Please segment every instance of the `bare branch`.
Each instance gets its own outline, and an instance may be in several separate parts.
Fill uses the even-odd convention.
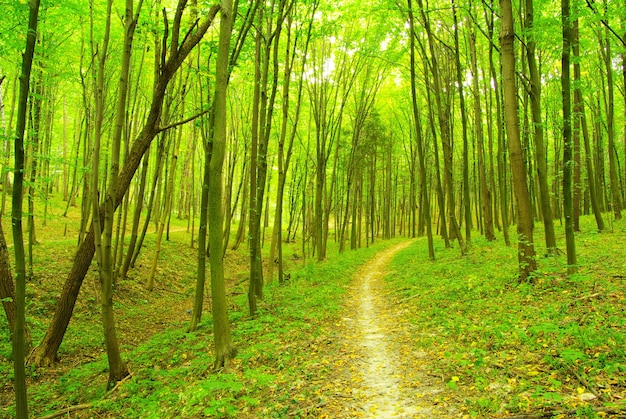
[[[208,113],[210,111],[208,110],[204,110],[204,111],[185,119],[181,121],[176,122],[157,129],[157,133],[160,133],[167,130],[183,125],[196,119]]]

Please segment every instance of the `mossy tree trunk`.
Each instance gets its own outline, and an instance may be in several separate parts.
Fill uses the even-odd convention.
[[[213,106],[214,117],[213,132],[208,189],[209,195],[208,216],[211,221],[209,232],[211,284],[212,306],[215,348],[215,359],[214,368],[218,369],[228,366],[236,351],[232,343],[230,328],[227,312],[227,303],[224,278],[223,247],[223,165],[225,156],[227,108],[226,104],[228,81],[228,69],[230,46],[234,15],[232,8],[232,0],[222,0],[221,4],[219,40],[216,68],[216,79]]]

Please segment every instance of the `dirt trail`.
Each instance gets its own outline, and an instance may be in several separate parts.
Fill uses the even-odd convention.
[[[339,358],[335,362],[336,371],[334,387],[341,390],[332,401],[334,411],[341,412],[339,417],[346,418],[360,417],[367,418],[436,418],[447,417],[446,405],[436,397],[442,391],[440,381],[426,374],[424,367],[427,355],[411,345],[410,327],[402,318],[401,306],[391,302],[385,294],[384,281],[387,266],[396,253],[408,246],[411,242],[404,242],[382,252],[374,259],[363,266],[355,277],[346,302],[345,316],[339,326],[344,340]]]

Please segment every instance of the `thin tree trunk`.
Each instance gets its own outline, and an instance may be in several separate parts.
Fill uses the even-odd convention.
[[[507,246],[511,245],[508,229],[509,225],[507,190],[507,177],[506,150],[504,134],[504,122],[501,84],[498,82],[499,78],[496,71],[493,56],[495,43],[490,41],[489,56],[489,63],[491,78],[494,84],[497,134],[497,146],[498,154],[497,163],[500,212],[502,220],[502,228],[504,240]],[[494,33],[494,14],[492,10],[488,12],[486,10],[488,24],[489,38],[492,41]]]
[[[574,57],[574,117],[579,123],[582,130],[582,134],[585,152],[585,160],[591,205],[597,225],[598,231],[602,232],[606,230],[598,198],[595,171],[593,165],[593,160],[584,105],[581,88],[580,50],[578,26],[578,19],[574,19],[572,33],[572,50]]]
[[[16,404],[16,419],[28,419],[28,411],[25,362],[26,341],[25,334],[26,327],[25,314],[26,269],[22,225],[23,182],[24,170],[24,133],[26,125],[26,114],[29,91],[30,77],[35,47],[40,0],[29,0],[29,20],[25,51],[22,57],[22,65],[20,77],[20,90],[18,104],[16,133],[14,151],[14,164],[15,168],[12,201],[12,219],[14,250],[16,270],[15,307],[16,311],[13,336],[14,375],[14,389]]]
[[[469,167],[469,157],[467,126],[467,119],[463,85],[464,81],[462,72],[459,47],[459,37],[458,30],[459,26],[457,16],[457,8],[455,0],[452,0],[452,8],[454,27],[454,37],[457,85],[459,93],[459,98],[461,117],[462,128],[463,148],[463,202],[465,223],[466,243],[467,247],[471,246],[471,232],[472,224],[470,194]]]
[[[606,104],[606,118],[608,142],[609,168],[610,187],[611,197],[611,204],[615,219],[621,219],[621,195],[620,193],[617,157],[616,153],[614,125],[614,93],[613,70],[610,36],[609,28],[605,28],[605,39],[603,43],[601,39],[601,46],[600,50],[604,60],[607,78],[607,85],[606,90],[608,93],[608,100]]]
[[[496,238],[494,233],[491,196],[490,186],[487,181],[484,144],[482,122],[483,117],[480,100],[479,79],[475,44],[476,44],[475,32],[470,33],[470,49],[472,73],[472,81],[474,92],[474,109],[475,129],[477,145],[477,152],[478,168],[480,184],[481,206],[484,223],[484,233],[485,237],[488,241],[492,241]]]
[[[418,0],[423,23],[428,37],[428,42],[431,59],[430,60],[430,69],[433,76],[433,81],[434,93],[441,138],[443,146],[444,170],[444,179],[447,198],[447,214],[450,225],[451,233],[457,240],[462,254],[467,253],[466,245],[460,231],[456,216],[455,200],[454,195],[453,168],[452,141],[450,129],[449,112],[449,104],[445,103],[442,97],[444,92],[441,86],[441,80],[439,72],[439,66],[435,49],[435,42],[430,25],[430,21],[425,12],[422,0]]]
[[[149,148],[143,158],[142,170],[140,176],[139,187],[133,217],[133,221],[131,229],[131,235],[126,254],[119,275],[121,279],[126,277],[134,254],[138,236],[138,231],[143,204],[148,170],[149,162],[149,156],[150,152]]]
[[[206,281],[207,238],[208,222],[209,192],[210,173],[211,147],[206,137],[205,130],[201,130],[201,134],[203,139],[204,151],[203,179],[201,193],[200,215],[198,236],[197,263],[197,272],[192,314],[187,331],[192,332],[196,331],[201,320],[203,308],[204,292]]]
[[[573,154],[571,124],[571,92],[570,69],[571,33],[570,8],[569,0],[561,0],[562,20],[562,40],[563,44],[562,57],[562,71],[561,78],[562,92],[563,134],[564,147],[563,156],[563,203],[565,219],[566,248],[568,267],[568,273],[573,274],[577,272],[576,259],[576,253],[574,232],[573,207]]]
[[[429,259],[435,260],[434,244],[432,230],[432,224],[426,174],[425,151],[422,134],[421,122],[417,100],[415,65],[415,29],[414,18],[411,0],[407,0],[409,23],[410,49],[411,94],[413,117],[413,122],[415,126],[415,134],[419,165],[420,188],[422,196],[421,211],[425,219],[426,230],[427,234]],[[412,234],[415,238],[415,211],[413,207],[413,230]]]
[[[31,103],[32,131],[30,137],[31,142],[30,147],[30,173],[27,191],[28,211],[27,219],[28,231],[28,265],[27,278],[33,278],[33,253],[36,242],[36,235],[34,214],[35,208],[34,202],[35,198],[35,183],[37,176],[37,170],[39,155],[39,147],[42,130],[41,117],[42,110],[43,84],[43,77],[40,70],[34,83],[33,96]]]
[[[526,0],[526,14],[525,25],[528,36],[526,43],[526,50],[528,63],[530,82],[530,97],[534,131],[536,168],[539,185],[540,200],[544,229],[546,248],[548,254],[553,254],[556,250],[556,238],[554,229],[552,209],[550,203],[550,199],[547,170],[547,159],[545,155],[545,150],[543,130],[543,123],[541,113],[541,81],[536,61],[535,50],[534,19],[533,0]]]

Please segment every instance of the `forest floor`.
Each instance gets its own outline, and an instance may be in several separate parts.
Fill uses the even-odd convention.
[[[53,368],[28,368],[30,414],[36,418],[77,408],[63,417],[90,418],[325,418],[589,418],[626,418],[626,221],[615,222],[607,233],[595,233],[592,218],[586,217],[576,238],[580,264],[578,275],[568,275],[565,256],[544,256],[538,243],[539,268],[532,283],[516,282],[516,248],[474,237],[469,254],[461,257],[458,250],[435,241],[436,261],[429,261],[425,238],[381,241],[362,249],[340,253],[332,242],[328,260],[320,263],[304,257],[301,242],[286,244],[285,258],[290,280],[283,285],[268,283],[256,317],[247,315],[247,253],[245,245],[227,252],[225,263],[231,332],[239,354],[227,370],[213,372],[211,301],[207,294],[205,315],[197,332],[186,333],[194,290],[196,253],[182,220],[173,224],[169,240],[163,243],[154,291],[148,292],[144,286],[154,252],[154,234],[150,234],[135,269],[115,286],[115,310],[122,355],[130,366],[131,376],[110,393],[106,391],[107,363],[102,340],[95,265],[90,271],[82,287],[71,324],[59,352],[60,363]],[[41,341],[75,250],[74,232],[71,221],[57,216],[40,230],[35,250],[34,279],[27,283],[27,319],[35,343]],[[0,417],[14,417],[11,354],[5,318],[0,314]]]

